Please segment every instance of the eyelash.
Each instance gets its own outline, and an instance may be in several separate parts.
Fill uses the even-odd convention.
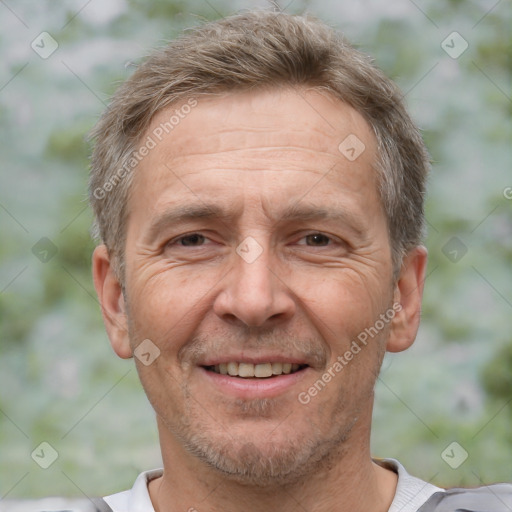
[[[312,232],[301,236],[300,241],[308,237],[318,235],[327,238],[330,243],[327,246],[323,245],[313,245],[307,247],[328,247],[336,243],[344,243],[338,240],[333,237],[321,232]],[[166,246],[178,246],[181,241],[195,236],[199,236],[204,237],[205,240],[209,240],[209,238],[199,232],[191,232],[193,233],[186,234],[167,242]],[[189,247],[203,247],[203,245],[195,246],[193,245]],[[188,247],[186,246],[180,245],[180,247]],[[305,244],[299,244],[302,245],[307,245]]]
[[[208,237],[206,237],[200,233],[188,233],[190,234],[182,235],[177,238],[170,241],[167,245],[178,245],[180,241],[196,236],[200,236],[203,237],[208,240]],[[186,246],[182,246],[180,247],[184,247]]]

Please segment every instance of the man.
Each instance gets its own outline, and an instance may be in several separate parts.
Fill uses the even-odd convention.
[[[400,352],[413,344],[418,328],[427,252],[423,245],[423,198],[429,159],[419,133],[405,110],[396,86],[330,28],[311,18],[255,10],[201,26],[151,55],[120,88],[92,134],[95,140],[89,193],[96,220],[95,233],[102,242],[93,253],[93,276],[108,334],[116,354],[125,359],[134,356],[141,382],[156,412],[164,468],[141,474],[131,490],[104,498],[113,511],[309,511],[372,512],[432,510],[446,496],[457,507],[484,504],[496,511],[507,498],[501,486],[480,500],[480,490],[463,499],[409,475],[396,460],[372,460],[369,445],[374,386],[385,351]]]

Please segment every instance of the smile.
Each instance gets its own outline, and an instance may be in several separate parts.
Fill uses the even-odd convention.
[[[258,379],[263,378],[269,378],[277,376],[291,374],[301,370],[308,366],[304,364],[273,362],[261,363],[257,364],[241,362],[227,362],[203,367],[207,370],[218,374],[249,379],[254,378]]]

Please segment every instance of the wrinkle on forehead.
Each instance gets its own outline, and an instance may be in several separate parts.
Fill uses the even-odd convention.
[[[139,164],[132,186],[135,192],[130,199],[129,211],[138,215],[155,214],[167,204],[186,196],[195,201],[213,197],[226,205],[241,200],[252,210],[259,204],[260,213],[270,214],[270,206],[293,202],[313,190],[317,201],[335,203],[333,192],[343,195],[340,199],[346,204],[352,204],[358,212],[368,207],[376,213],[379,209],[373,204],[378,198],[375,173],[372,166],[376,149],[375,137],[363,117],[353,109],[340,101],[315,92],[308,93],[306,100],[292,91],[255,91],[233,94],[228,97],[200,98],[197,105]],[[354,133],[363,141],[367,148],[356,161],[348,161],[337,147],[348,135]],[[147,133],[166,120],[176,105],[156,115]]]
[[[288,150],[292,149],[325,153],[340,157],[338,146],[347,136],[353,133],[364,140],[368,150],[361,156],[371,164],[376,151],[376,142],[373,132],[361,115],[351,107],[330,95],[313,90],[300,95],[291,90],[239,92],[232,93],[228,96],[198,98],[197,106],[167,134],[163,138],[164,151],[159,152],[167,161],[188,156],[228,153],[232,151],[276,151],[281,147]],[[146,134],[151,134],[153,130],[166,121],[177,106],[172,106],[159,112],[153,120]],[[153,151],[148,158],[155,157]]]

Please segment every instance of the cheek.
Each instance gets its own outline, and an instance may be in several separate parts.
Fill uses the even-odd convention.
[[[153,276],[149,279],[135,283],[129,291],[130,305],[130,318],[133,329],[131,335],[133,343],[137,343],[146,338],[151,339],[159,348],[163,352],[176,352],[191,334],[198,324],[206,306],[204,299],[207,292],[215,282],[207,279],[190,278],[184,275],[179,276],[177,271],[167,271]]]
[[[359,274],[345,269],[337,272],[332,271],[329,277],[311,284],[311,280],[298,282],[294,288],[302,291],[298,295],[311,312],[310,316],[312,321],[316,323],[318,328],[326,340],[334,341],[331,349],[335,350],[335,345],[341,343],[340,350],[351,336],[355,336],[364,328],[373,324],[378,316],[387,306],[387,294],[382,289],[382,283],[362,279]]]

